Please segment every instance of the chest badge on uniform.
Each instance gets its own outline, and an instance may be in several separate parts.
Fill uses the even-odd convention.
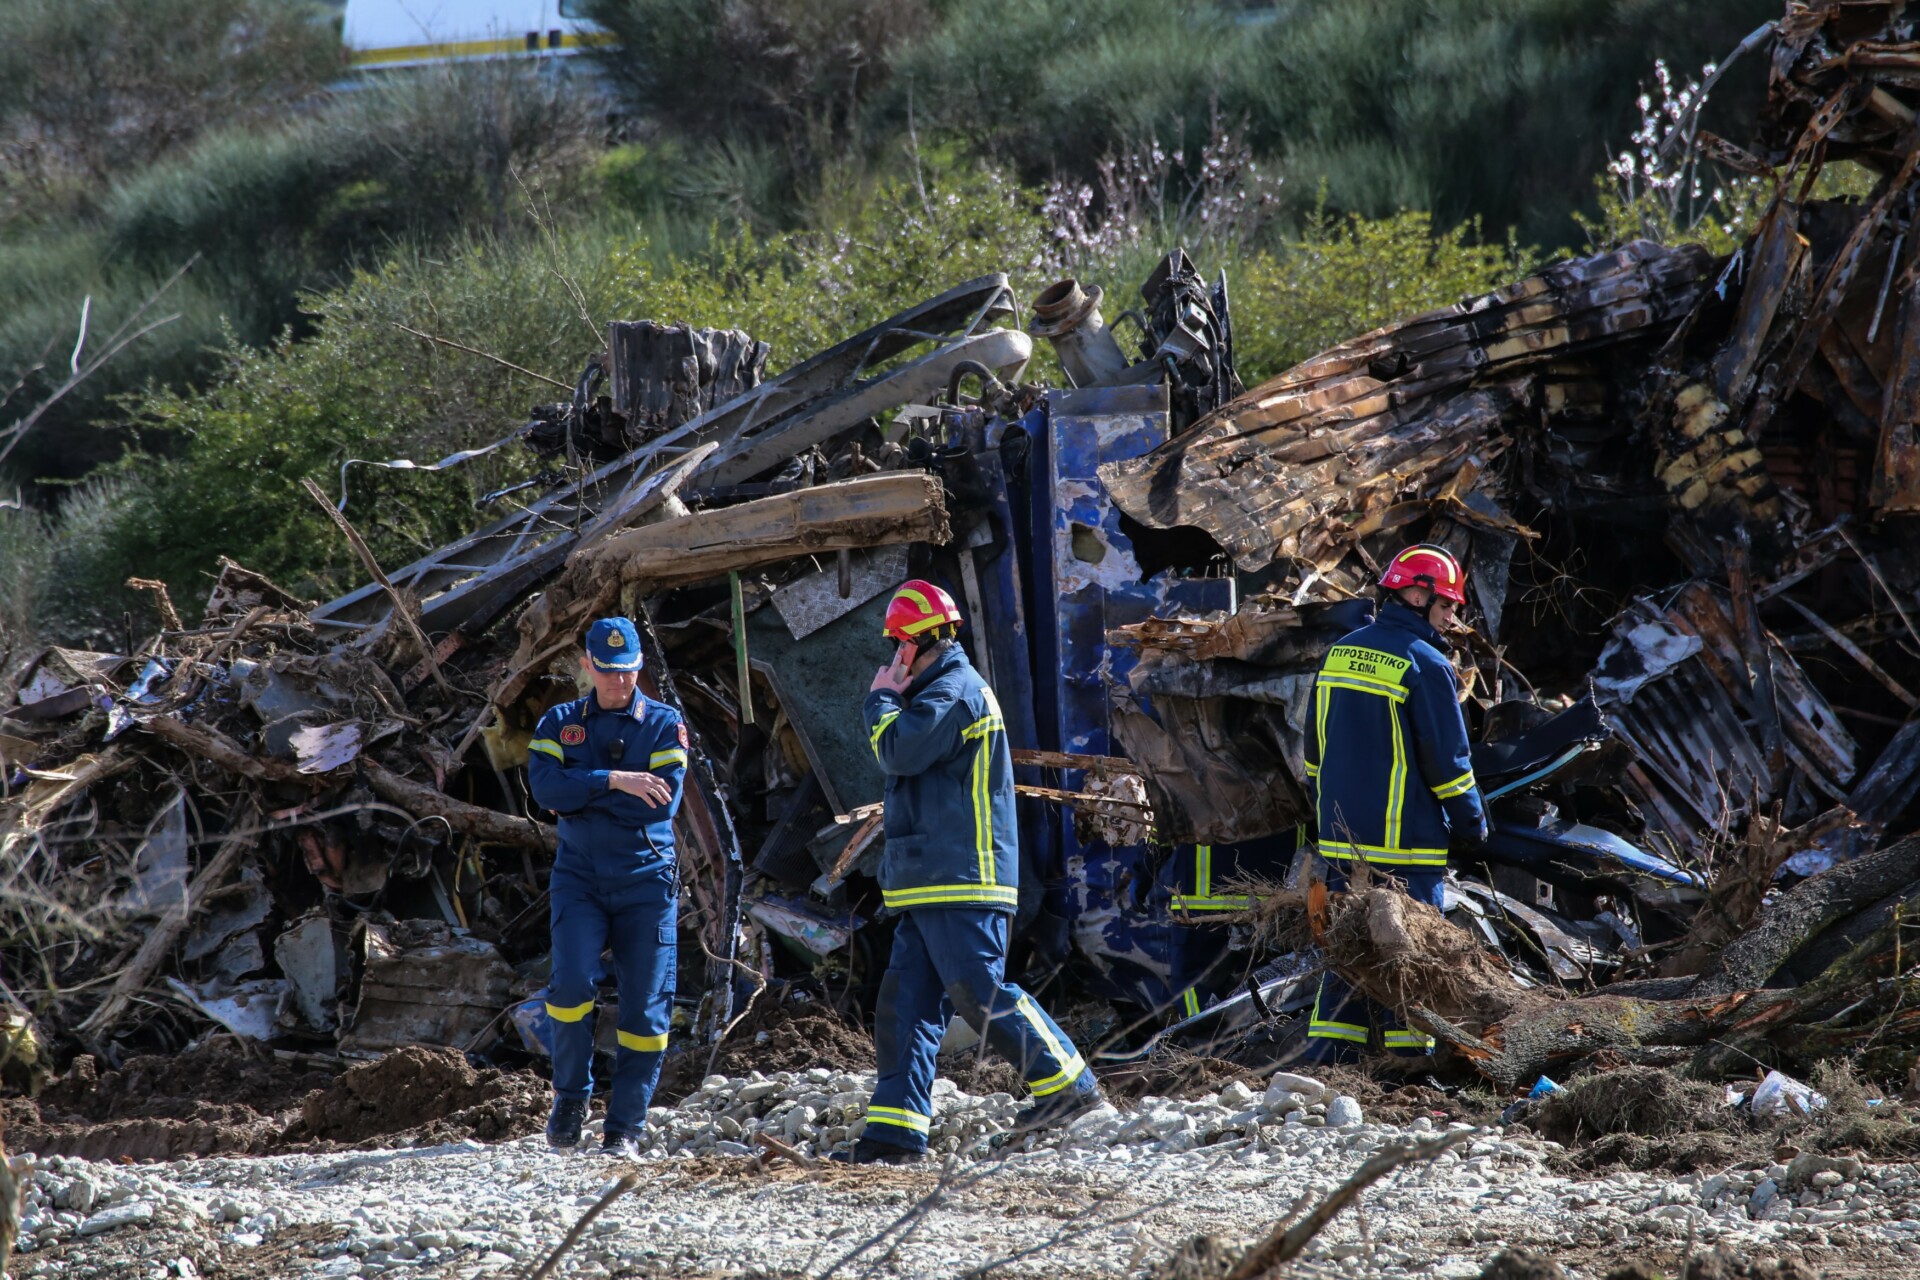
[[[584,726],[576,724],[569,724],[562,728],[559,735],[561,743],[571,746],[576,746],[581,744],[585,741],[586,733]]]

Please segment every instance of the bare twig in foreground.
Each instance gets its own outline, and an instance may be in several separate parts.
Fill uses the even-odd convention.
[[[639,1184],[638,1172],[629,1171],[597,1202],[585,1211],[570,1231],[530,1276],[528,1280],[545,1280],[562,1258],[577,1242],[594,1220],[622,1195],[632,1190]]]
[[[758,1132],[754,1138],[755,1144],[763,1149],[754,1156],[757,1166],[764,1168],[769,1158],[782,1158],[804,1168],[817,1168],[821,1164],[818,1159],[763,1132]]]
[[[404,627],[420,653],[437,686],[443,690],[451,691],[451,687],[441,670],[432,646],[414,618],[411,604],[379,566],[370,549],[352,525],[311,479],[303,478],[302,485],[344,536],[368,573],[390,598],[395,620]]]
[[[1310,1241],[1369,1186],[1402,1165],[1432,1159],[1460,1143],[1481,1136],[1477,1129],[1458,1130],[1427,1142],[1402,1145],[1384,1151],[1365,1162],[1353,1175],[1293,1225],[1278,1224],[1261,1243],[1247,1253],[1229,1274],[1226,1280],[1252,1280],[1270,1274],[1299,1255]]]
[[[549,384],[571,393],[575,389],[568,384],[525,368],[478,348],[453,340],[419,330],[393,320],[394,327],[422,339],[486,359],[517,373]]]

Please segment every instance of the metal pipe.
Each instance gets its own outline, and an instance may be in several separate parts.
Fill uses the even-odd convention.
[[[1032,304],[1034,319],[1027,329],[1031,335],[1046,339],[1053,345],[1064,369],[1077,387],[1113,385],[1125,377],[1130,364],[1098,311],[1103,291],[1097,284],[1083,291],[1077,280],[1067,279],[1055,283],[1036,296]]]

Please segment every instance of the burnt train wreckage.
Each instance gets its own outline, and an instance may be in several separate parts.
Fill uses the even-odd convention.
[[[7,968],[46,989],[10,993],[14,1071],[75,1048],[169,1047],[208,1024],[365,1055],[406,1043],[537,1053],[550,830],[528,806],[520,770],[539,711],[573,692],[566,671],[586,620],[614,611],[642,620],[650,694],[679,704],[698,735],[684,828],[683,1003],[695,1042],[716,1038],[747,997],[799,986],[852,1007],[869,998],[888,928],[873,888],[881,782],[856,716],[889,588],[910,575],[942,582],[969,618],[961,638],[1005,705],[1022,785],[1020,951],[1030,985],[1058,981],[1126,1006],[1105,1051],[1111,1063],[1171,1042],[1277,1063],[1319,964],[1335,964],[1503,1085],[1597,1050],[1714,1071],[1739,1052],[1789,1064],[1858,1047],[1905,1071],[1920,1043],[1893,972],[1920,877],[1920,439],[1920,19],[1900,4],[1794,5],[1746,54],[1767,60],[1768,100],[1750,146],[1682,129],[1701,154],[1771,184],[1766,211],[1732,257],[1638,241],[1348,341],[1247,392],[1236,379],[1228,289],[1172,252],[1141,289],[1130,354],[1106,325],[1100,290],[1067,280],[1034,299],[1026,328],[1005,277],[972,280],[768,378],[768,349],[745,333],[617,323],[570,400],[540,408],[521,433],[559,476],[481,531],[317,607],[230,563],[192,626],[162,597],[163,631],[125,655],[49,650],[13,674],[0,731],[8,891],[69,932],[56,947],[8,943]],[[1363,889],[1322,904],[1293,832],[1312,804],[1300,767],[1311,678],[1389,549],[1418,539],[1445,545],[1470,567],[1474,610],[1457,652],[1497,833],[1482,864],[1455,867],[1445,927]],[[1813,176],[1843,159],[1875,175],[1864,200],[1813,199]],[[1051,343],[1071,386],[1021,382],[1035,339]]]

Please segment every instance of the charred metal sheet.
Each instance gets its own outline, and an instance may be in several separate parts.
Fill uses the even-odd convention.
[[[881,801],[885,783],[858,709],[885,652],[880,640],[888,595],[878,592],[854,610],[796,640],[776,609],[762,608],[747,617],[748,650],[754,671],[769,682],[801,743],[829,808],[838,815],[860,806]],[[854,655],[875,654],[871,663],[856,660]]]
[[[1101,474],[1116,503],[1137,521],[1162,529],[1194,524],[1211,534],[1250,572],[1281,555],[1318,565],[1336,560],[1357,538],[1354,528],[1400,499],[1430,497],[1510,410],[1532,395],[1532,365],[1636,337],[1660,337],[1693,307],[1708,283],[1711,261],[1698,247],[1673,249],[1638,241],[1615,253],[1556,266],[1505,289],[1384,328],[1316,357],[1232,402],[1175,440],[1140,458],[1110,464]]]
[[[349,973],[348,955],[324,909],[306,916],[274,940],[274,956],[289,985],[288,999],[280,1015],[283,1023],[306,1033],[332,1033],[339,1020],[338,999]]]
[[[1783,734],[1781,759],[1771,759],[1759,736],[1759,675],[1742,652],[1727,605],[1713,592],[1695,582],[1674,592],[1663,606],[1646,597],[1635,601],[1616,620],[1593,681],[1616,735],[1628,745],[1641,769],[1628,771],[1627,787],[1676,847],[1699,853],[1715,831],[1728,830],[1758,805],[1788,798],[1790,775],[1822,795],[1832,796],[1853,777],[1856,746],[1832,709],[1784,647],[1765,636],[1763,660],[1772,691],[1767,708],[1778,713]],[[1810,795],[1802,795],[1790,808],[1812,808]],[[1789,811],[1789,823],[1813,816]]]
[[[719,445],[699,478],[710,485],[746,479],[887,409],[933,398],[960,364],[973,359],[1008,377],[1017,373],[1029,356],[1032,342],[1025,334],[990,326],[1012,312],[1013,300],[1004,275],[991,275],[970,281],[864,331],[664,434],[579,480],[527,504],[520,511],[389,574],[395,585],[420,599],[422,628],[434,633],[489,620],[564,564],[582,531],[631,504],[664,461],[706,443]],[[391,602],[376,583],[313,609],[310,619],[324,637],[338,640],[367,632],[387,616]],[[927,344],[933,352],[902,366],[887,367],[889,360]]]
[[[439,1045],[474,1053],[487,1047],[498,1034],[499,1016],[512,1000],[516,974],[495,946],[437,922],[413,920],[384,925],[365,919],[356,924],[353,945],[360,959],[359,993],[338,1046],[346,1055],[374,1055],[407,1045]]]

